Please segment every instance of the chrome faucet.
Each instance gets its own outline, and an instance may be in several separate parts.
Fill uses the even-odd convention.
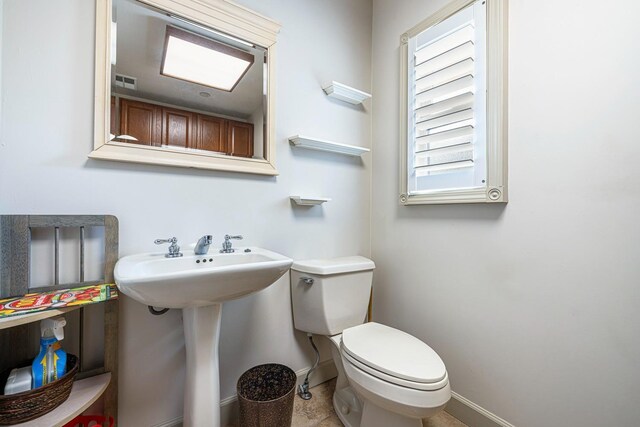
[[[231,239],[242,240],[244,236],[238,235],[233,236],[231,235],[225,235],[224,238],[225,239],[222,245],[222,250],[221,248],[220,253],[232,253],[236,251],[232,248],[232,246]]]
[[[194,253],[197,255],[203,255],[207,254],[210,246],[212,242],[213,236],[211,235],[203,235],[198,241],[194,249]]]
[[[177,245],[177,240],[176,236],[168,239],[156,239],[153,243],[158,244],[170,243],[167,254],[165,254],[165,257],[170,258],[178,257],[182,257],[184,255],[180,251],[180,246]]]

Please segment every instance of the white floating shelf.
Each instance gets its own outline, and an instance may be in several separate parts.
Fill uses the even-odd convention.
[[[106,373],[73,382],[72,388],[68,399],[59,406],[50,412],[36,419],[22,423],[13,425],[15,427],[58,427],[63,426],[70,421],[83,412],[101,396],[109,384],[111,377],[111,373]]]
[[[366,100],[373,96],[370,94],[351,87],[338,82],[333,81],[323,86],[324,92],[330,97],[356,105],[363,103]]]
[[[359,156],[370,151],[368,148],[361,147],[338,143],[309,137],[300,135],[296,135],[289,138],[290,143],[298,147],[316,150],[333,152],[353,156]]]
[[[297,205],[304,206],[310,206],[319,205],[332,200],[329,198],[312,197],[296,196],[290,196],[290,199],[294,201]]]

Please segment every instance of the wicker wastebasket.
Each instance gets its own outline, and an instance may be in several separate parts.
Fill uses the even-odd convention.
[[[239,404],[239,427],[279,427],[290,426],[292,421],[294,395],[295,395],[296,376],[293,370],[286,366],[278,364],[265,364],[251,368],[240,377],[237,384],[237,389]]]

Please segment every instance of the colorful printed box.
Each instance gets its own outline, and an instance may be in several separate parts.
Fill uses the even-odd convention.
[[[102,284],[97,285],[66,289],[40,293],[31,293],[20,297],[16,297],[5,299],[0,299],[0,318],[18,315],[38,312],[46,310],[85,305],[116,299],[119,295],[115,284]]]

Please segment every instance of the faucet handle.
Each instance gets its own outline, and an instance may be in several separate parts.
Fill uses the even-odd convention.
[[[170,237],[172,238],[164,239],[157,239],[153,242],[158,245],[160,244],[169,243],[173,244],[177,243],[178,239],[175,237]]]
[[[180,246],[177,245],[178,238],[173,237],[168,239],[156,239],[153,243],[158,244],[170,243],[167,254],[165,254],[165,257],[170,258],[181,257],[184,255],[180,251]]]
[[[224,241],[222,245],[222,249],[219,251],[222,253],[232,253],[236,251],[232,248],[232,246],[231,239],[242,240],[244,236],[238,235],[228,235],[228,234],[224,236]]]

